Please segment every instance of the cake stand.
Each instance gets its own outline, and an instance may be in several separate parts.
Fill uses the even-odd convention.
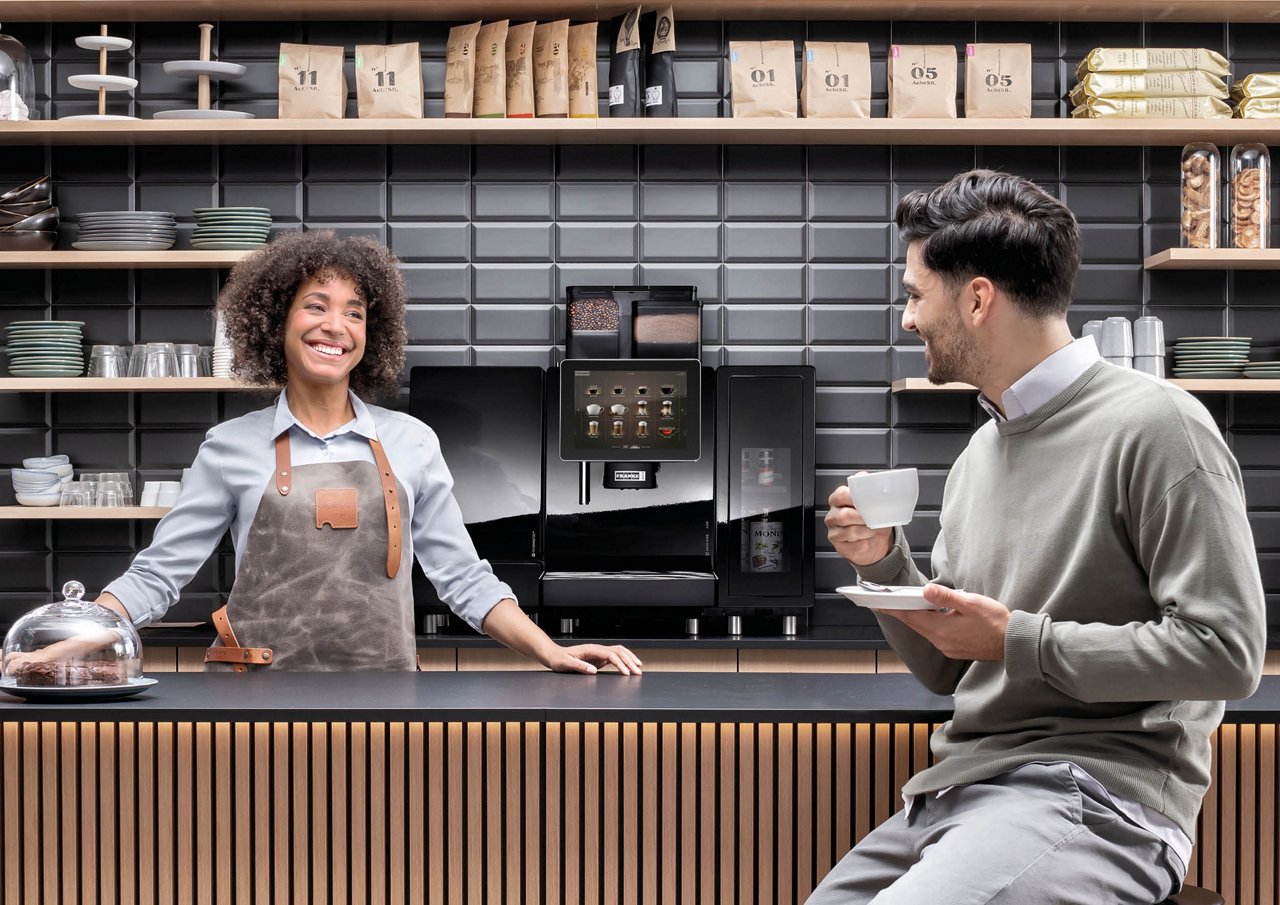
[[[72,87],[98,91],[98,113],[59,117],[64,120],[136,120],[135,116],[110,114],[106,113],[106,93],[112,91],[131,91],[139,84],[135,78],[107,74],[107,53],[128,50],[133,45],[130,39],[108,36],[108,25],[101,25],[99,35],[82,36],[75,39],[76,45],[80,48],[99,51],[99,73],[93,74],[71,75],[67,80]]]
[[[210,61],[212,24],[199,24],[200,33],[200,59],[164,62],[163,67],[166,74],[176,77],[198,78],[197,108],[161,111],[154,114],[154,119],[191,120],[228,119],[251,119],[253,115],[247,112],[213,109],[210,105],[210,80],[233,80],[241,78],[246,73],[246,67],[240,64]]]

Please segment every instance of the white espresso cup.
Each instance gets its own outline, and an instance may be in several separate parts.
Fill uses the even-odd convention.
[[[853,503],[869,528],[875,529],[906,525],[911,521],[918,496],[918,473],[915,467],[884,471],[863,473],[849,476],[847,482]]]

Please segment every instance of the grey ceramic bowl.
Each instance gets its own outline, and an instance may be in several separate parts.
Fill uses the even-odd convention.
[[[57,239],[57,233],[50,231],[37,231],[23,230],[21,231],[0,231],[0,251],[44,251],[52,249]]]
[[[49,202],[45,201],[5,205],[0,205],[0,227],[11,226],[28,217],[44,212],[50,208]]]
[[[47,202],[51,199],[52,189],[50,176],[46,175],[33,180],[0,194],[0,206],[7,206],[13,204],[40,202]]]
[[[55,207],[49,207],[41,212],[28,216],[12,224],[0,227],[0,235],[6,232],[29,231],[56,231],[59,223],[59,209]]]

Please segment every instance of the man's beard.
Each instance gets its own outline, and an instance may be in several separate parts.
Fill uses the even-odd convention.
[[[981,357],[976,343],[964,329],[959,316],[951,312],[944,323],[936,325],[931,331],[932,339],[928,340],[928,367],[927,376],[930,382],[937,385],[953,382],[975,383]]]

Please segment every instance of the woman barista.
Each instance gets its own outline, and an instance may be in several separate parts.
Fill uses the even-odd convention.
[[[228,604],[213,615],[220,641],[206,653],[206,668],[244,670],[247,664],[287,670],[412,670],[415,666],[411,556],[416,556],[443,600],[470,625],[553,670],[591,673],[609,663],[625,674],[640,673],[641,662],[624,646],[558,646],[521,611],[508,587],[477,556],[451,491],[452,481],[433,431],[409,415],[366,404],[361,396],[398,392],[403,363],[405,293],[396,258],[371,239],[340,239],[328,231],[285,234],[235,266],[218,302],[242,379],[285,387],[273,406],[215,426],[201,447],[177,503],[158,525],[151,545],[137,556],[128,571],[106,587],[98,601],[142,625],[163,614],[231,527],[237,572]]]

